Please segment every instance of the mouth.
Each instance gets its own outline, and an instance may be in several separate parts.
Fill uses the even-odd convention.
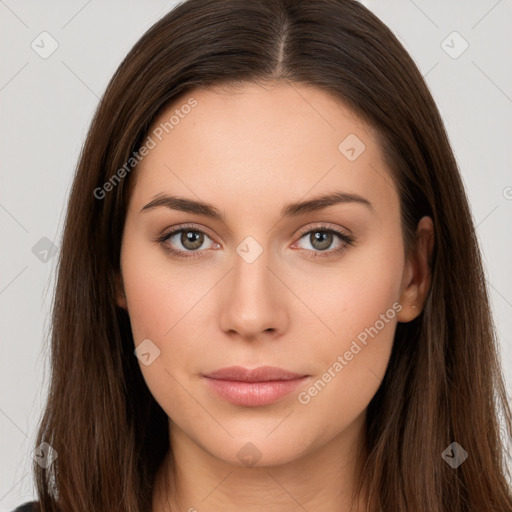
[[[254,407],[274,403],[290,393],[298,386],[310,378],[310,375],[292,372],[282,368],[266,366],[250,369],[238,366],[231,366],[202,375],[210,389],[222,398],[236,405]]]

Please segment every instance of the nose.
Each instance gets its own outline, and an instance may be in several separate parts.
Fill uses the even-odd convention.
[[[286,306],[286,301],[290,299],[290,293],[283,282],[283,277],[279,276],[279,270],[270,262],[265,250],[255,261],[249,262],[237,254],[234,258],[233,268],[227,277],[221,291],[220,302],[220,328],[231,336],[250,341],[266,338],[276,338],[286,331],[289,320],[289,313]]]

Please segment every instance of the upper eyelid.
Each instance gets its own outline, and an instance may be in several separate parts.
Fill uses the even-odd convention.
[[[318,230],[330,231],[331,230],[334,232],[340,232],[347,236],[352,236],[350,231],[346,228],[338,226],[339,227],[333,227],[328,225],[328,222],[320,222],[319,225],[313,226],[307,226],[303,229],[298,230],[298,234],[301,236],[311,231]]]
[[[340,231],[347,236],[352,236],[352,233],[347,228],[341,227],[337,227],[327,226],[331,223],[326,222],[318,221],[317,225],[310,226],[310,225],[307,226],[298,230],[297,236],[302,236],[316,229],[319,230],[331,230],[335,232]],[[165,237],[169,237],[183,230],[190,229],[188,230],[201,232],[207,235],[211,238],[213,237],[209,233],[207,228],[201,227],[197,227],[193,224],[185,224],[183,225],[179,225],[171,229],[168,233],[163,235]]]

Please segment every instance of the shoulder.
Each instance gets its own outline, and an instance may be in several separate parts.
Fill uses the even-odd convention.
[[[35,501],[30,501],[32,502],[27,502],[14,510],[12,511],[15,512],[40,512],[39,502]]]

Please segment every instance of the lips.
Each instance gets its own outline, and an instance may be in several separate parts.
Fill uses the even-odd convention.
[[[216,395],[238,406],[254,407],[271,404],[280,400],[293,391],[300,385],[306,382],[311,376],[288,371],[282,368],[267,366],[250,369],[238,366],[232,366],[202,375],[205,382],[210,390],[214,391]]]
[[[298,379],[306,376],[306,374],[300,374],[288,371],[282,368],[269,366],[264,366],[252,369],[248,369],[240,366],[230,366],[205,374],[204,376],[212,379],[229,381],[248,382],[284,381]]]

